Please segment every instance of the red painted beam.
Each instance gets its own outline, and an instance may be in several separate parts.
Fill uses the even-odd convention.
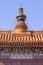
[[[16,60],[10,59],[6,60],[8,59],[2,59],[4,60],[0,59],[0,62],[43,62],[43,59],[38,60],[40,59],[35,60],[37,59],[35,59],[23,60],[17,59],[19,60],[14,59]]]

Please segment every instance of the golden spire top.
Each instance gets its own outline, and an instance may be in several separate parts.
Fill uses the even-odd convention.
[[[20,6],[19,11],[19,13],[23,13],[23,9],[21,4]]]
[[[23,12],[23,8],[21,4],[19,8],[19,13],[16,17],[16,18],[21,17],[26,18],[26,16]]]

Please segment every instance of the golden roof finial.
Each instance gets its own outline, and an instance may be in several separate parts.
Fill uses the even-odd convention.
[[[26,16],[23,12],[23,8],[21,4],[20,6],[19,11],[19,13],[16,17],[18,22],[16,24],[15,28],[16,30],[14,31],[19,32],[23,32],[27,31],[27,26],[25,22]]]

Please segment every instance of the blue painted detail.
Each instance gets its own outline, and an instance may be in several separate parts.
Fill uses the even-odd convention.
[[[25,18],[21,17],[17,17],[19,18],[16,20],[21,21],[25,21]]]

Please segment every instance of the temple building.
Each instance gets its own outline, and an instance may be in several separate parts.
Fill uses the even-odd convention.
[[[16,19],[17,19],[17,23],[16,22],[15,29],[11,31],[9,30],[8,31],[0,31],[0,63],[1,63],[1,65],[43,65],[43,60],[42,61],[40,59],[43,59],[43,31],[28,31],[27,29],[28,29],[28,26],[27,26],[25,21],[26,21],[26,15],[24,14],[24,12],[23,12],[23,7],[21,5],[19,9],[19,12],[18,15],[16,16]],[[32,64],[33,59],[34,60],[34,63]],[[8,63],[12,61],[12,64]],[[42,63],[40,63],[37,61],[38,60]],[[4,60],[2,60],[3,58]],[[21,62],[21,64],[19,62]],[[31,64],[29,62],[31,62]],[[34,60],[34,59],[36,59]],[[37,61],[37,63],[36,62]],[[16,62],[14,63],[14,62]],[[10,59],[10,60],[9,59]],[[9,61],[8,61],[9,60]],[[36,61],[35,60],[36,60]],[[6,62],[5,61],[6,61]],[[8,62],[7,61],[8,61]],[[27,62],[26,61],[27,61]],[[3,62],[3,63],[2,63]],[[7,62],[7,63],[6,62]],[[27,64],[26,64],[27,63]]]

